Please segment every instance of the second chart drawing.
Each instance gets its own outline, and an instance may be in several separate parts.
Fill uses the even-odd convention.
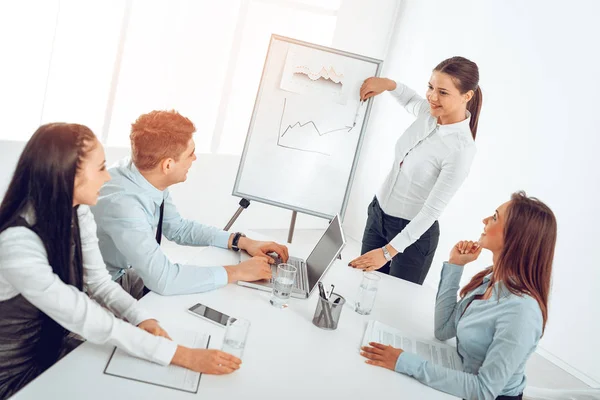
[[[322,112],[320,118],[294,118],[294,113],[288,109],[288,99],[284,98],[279,126],[279,130],[277,140],[277,145],[285,148],[328,156],[335,150],[336,144],[341,140],[348,140],[348,135],[352,133],[355,128],[361,109],[362,103],[358,103],[357,109],[353,120],[348,119],[346,123],[332,124]]]

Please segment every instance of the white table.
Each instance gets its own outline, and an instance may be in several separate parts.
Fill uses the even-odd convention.
[[[225,329],[188,314],[185,310],[198,301],[227,314],[249,319],[252,324],[240,370],[225,376],[203,375],[198,393],[192,394],[106,375],[103,371],[114,347],[85,343],[39,377],[14,396],[13,400],[36,399],[188,399],[192,398],[279,399],[451,399],[455,397],[434,390],[409,377],[387,370],[365,364],[365,359],[358,354],[366,320],[375,319],[425,339],[433,339],[433,316],[435,293],[430,289],[383,275],[373,313],[369,316],[361,316],[353,311],[352,304],[362,273],[346,266],[348,262],[357,252],[349,250],[343,252],[343,261],[337,260],[324,279],[325,288],[335,283],[335,292],[344,296],[347,302],[342,312],[337,330],[326,331],[313,326],[312,321],[318,297],[315,293],[307,300],[291,299],[287,309],[280,310],[268,305],[269,293],[233,285],[209,293],[164,297],[150,292],[140,302],[159,319],[166,330],[177,328],[211,333],[210,348],[220,348]],[[235,262],[237,254],[223,249],[165,246],[165,252],[177,261],[192,260],[206,264],[230,264]],[[290,246],[290,254],[307,257],[310,247]],[[346,248],[358,247],[356,243]]]

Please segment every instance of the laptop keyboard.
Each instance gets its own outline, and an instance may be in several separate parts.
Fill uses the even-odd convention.
[[[294,288],[303,291],[305,290],[303,283],[305,278],[306,268],[302,260],[289,258],[287,264],[295,266],[297,270],[296,277],[294,284]],[[277,266],[282,263],[284,263],[282,259],[277,256],[270,256],[276,261],[271,266],[273,277],[270,282],[272,282],[277,273]]]

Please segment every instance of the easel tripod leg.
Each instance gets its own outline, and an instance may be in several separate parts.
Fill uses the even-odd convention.
[[[297,214],[297,212],[295,211],[293,211],[288,235],[288,239],[287,241],[288,243],[292,243],[292,240],[294,232]]]

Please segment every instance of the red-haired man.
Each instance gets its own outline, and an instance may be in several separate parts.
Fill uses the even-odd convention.
[[[250,281],[271,278],[271,271],[269,263],[274,261],[267,253],[275,252],[285,261],[288,257],[287,247],[271,242],[254,241],[240,233],[231,233],[181,217],[172,201],[167,187],[186,180],[188,171],[196,158],[193,136],[195,125],[187,118],[174,111],[153,111],[140,117],[132,124],[131,135],[132,156],[109,169],[112,180],[103,186],[98,202],[93,211],[98,227],[97,231],[103,258],[114,279],[135,297],[139,298],[143,295],[144,287],[163,295],[185,294],[208,291],[238,280]],[[171,262],[161,250],[160,241],[162,235],[178,244],[191,246],[208,245],[247,251],[254,258],[234,266],[201,267]]]

